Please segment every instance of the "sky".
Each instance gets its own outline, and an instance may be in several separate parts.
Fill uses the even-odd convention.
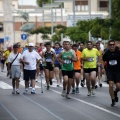
[[[19,0],[19,4],[22,5],[22,4],[27,5],[36,5],[36,0]]]

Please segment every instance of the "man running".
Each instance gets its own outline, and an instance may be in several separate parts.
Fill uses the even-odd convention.
[[[44,53],[42,53],[44,67],[45,69],[45,75],[47,86],[47,90],[49,90],[49,86],[50,88],[49,84],[52,85],[52,80],[54,76],[54,71],[53,73],[54,67],[54,62],[56,59],[55,51],[54,53],[52,49],[51,51],[51,44],[50,43],[46,43],[45,48],[46,46],[46,50],[42,52]]]
[[[20,64],[21,55],[22,54],[18,53],[18,45],[16,44],[14,45],[13,46],[13,52],[11,53],[10,54],[8,58],[8,69],[11,73],[12,83],[13,89],[12,94],[15,94],[15,90],[17,95],[18,94],[20,94],[19,89],[19,81],[21,73]]]
[[[102,79],[101,81],[102,76],[103,62],[102,60],[103,52],[100,47],[100,43],[98,41],[96,44],[96,48],[100,53],[100,66],[97,67],[97,70],[98,74],[97,72],[98,80],[98,84],[101,88],[102,86]],[[97,89],[97,85],[96,83],[96,87]],[[97,62],[98,62],[98,61],[97,60]],[[96,80],[96,82],[97,82],[97,81]]]
[[[36,68],[36,64],[39,64],[39,62],[41,58],[39,54],[34,50],[33,51],[34,45],[33,43],[29,43],[28,46],[28,50],[24,51],[21,57],[21,60],[24,64],[24,75],[25,85],[25,89],[24,94],[28,93],[29,82],[29,78],[31,81],[32,89],[31,94],[35,94],[36,93],[35,90],[35,82]]]
[[[61,76],[60,78],[61,72],[61,66],[58,60],[58,56],[60,52],[62,49],[61,47],[60,49],[60,44],[59,43],[55,43],[55,50],[54,48],[56,55],[56,61],[54,63],[55,68],[54,69],[55,75],[57,82],[57,86],[58,88],[61,82],[61,78],[60,80]]]
[[[79,93],[79,86],[81,75],[80,77],[81,69],[81,57],[82,53],[78,50],[78,45],[76,44],[75,43],[72,47],[72,48],[75,52],[76,54],[77,60],[78,61],[74,62],[74,77],[72,87],[73,87],[72,92],[73,94],[78,93]],[[76,82],[76,90],[75,87],[75,80]]]
[[[85,85],[85,77],[83,67],[81,69],[81,78],[82,78],[81,82],[81,86],[84,87]],[[85,43],[83,42],[80,43],[80,48],[78,49],[81,53],[85,48]],[[82,63],[83,65],[83,62]],[[82,65],[81,64],[81,66],[82,66]]]
[[[96,58],[98,57],[98,66],[99,64],[99,58],[100,54],[98,50],[94,48],[93,49],[93,45],[91,41],[88,41],[87,44],[87,48],[82,51],[82,60],[84,61],[84,65],[83,69],[84,67],[84,72],[85,74],[88,92],[88,96],[91,96],[91,91],[93,96],[94,94],[95,96],[95,91],[94,91],[96,79],[96,67],[97,65],[96,60],[97,62]],[[92,85],[92,90],[91,87],[91,83]]]
[[[120,51],[116,49],[115,48],[115,41],[111,40],[108,42],[109,47],[109,51],[108,49],[103,56],[103,61],[106,61],[107,63],[107,77],[109,85],[109,91],[111,98],[112,102],[111,106],[115,106],[115,103],[118,102],[118,98],[117,94],[120,90]],[[115,92],[114,89],[114,83],[116,86]]]
[[[65,41],[63,42],[64,46],[64,50],[61,51],[58,57],[60,62],[62,63],[62,68],[63,82],[63,87],[62,96],[65,97],[65,95],[67,99],[70,99],[70,95],[69,94],[71,89],[71,85],[73,78],[74,71],[72,70],[74,69],[73,65],[73,61],[77,61],[75,51],[74,51],[71,49],[70,40],[68,40],[67,38],[63,40]]]

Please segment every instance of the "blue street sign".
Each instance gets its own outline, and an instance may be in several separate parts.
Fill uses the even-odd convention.
[[[0,44],[4,44],[4,38],[0,38]]]
[[[22,40],[26,40],[27,38],[27,34],[22,34],[21,37]]]
[[[5,38],[6,41],[9,41],[10,39],[9,35],[8,37],[7,35]]]

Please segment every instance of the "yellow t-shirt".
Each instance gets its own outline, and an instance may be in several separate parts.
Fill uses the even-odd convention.
[[[9,56],[11,52],[7,50],[7,51],[4,52],[5,60],[6,58],[6,63],[8,63],[8,56]]]
[[[96,60],[97,56],[100,56],[100,54],[98,50],[94,48],[90,50],[89,51],[87,47],[86,50],[85,48],[82,52],[82,58],[86,58],[89,57],[91,58],[87,61],[84,61],[84,68],[96,68],[97,64],[96,66]]]

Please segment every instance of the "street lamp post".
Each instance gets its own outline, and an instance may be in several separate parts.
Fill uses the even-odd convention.
[[[53,8],[59,7],[59,5],[55,4],[52,3],[52,0],[51,0],[51,4],[45,4],[44,3],[43,8],[51,8],[51,34],[53,37],[54,30],[53,32],[54,27],[53,14]]]
[[[53,1],[56,3],[60,3],[68,2],[72,1],[73,3],[73,18],[74,16],[73,20],[74,18],[73,22],[74,20],[73,26],[75,26],[75,20],[76,22],[75,17],[75,0],[57,0]],[[62,8],[61,9],[61,16],[63,16],[62,13]],[[62,7],[62,5],[61,3],[61,7]]]

